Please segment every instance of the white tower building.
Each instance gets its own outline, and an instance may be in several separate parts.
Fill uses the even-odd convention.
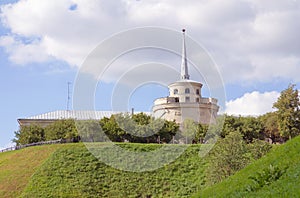
[[[204,124],[209,124],[215,122],[217,114],[219,107],[217,104],[217,99],[213,98],[206,98],[202,97],[201,93],[201,89],[203,85],[199,82],[190,80],[190,76],[188,72],[188,65],[186,48],[185,37],[185,29],[183,29],[183,38],[182,55],[181,72],[181,76],[180,80],[170,84],[168,87],[169,89],[169,97],[159,98],[154,101],[154,105],[152,109],[155,117],[160,117],[167,120],[174,120],[178,123],[182,123],[186,119],[191,119],[197,122]]]

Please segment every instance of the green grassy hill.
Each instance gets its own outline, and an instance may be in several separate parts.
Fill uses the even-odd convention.
[[[188,148],[185,153],[172,163],[154,171],[138,173],[122,171],[110,167],[101,162],[88,151],[83,144],[67,144],[63,145],[44,146],[28,148],[22,150],[4,153],[0,154],[0,159],[5,162],[8,167],[18,161],[27,166],[32,166],[31,162],[37,158],[42,158],[34,168],[28,167],[17,171],[19,172],[33,170],[23,176],[22,188],[15,192],[11,192],[12,189],[3,189],[1,195],[8,197],[15,197],[20,194],[23,197],[120,197],[189,197],[203,187],[204,183],[204,173],[205,167],[204,160],[200,158],[198,154],[201,145],[193,145]],[[148,151],[159,147],[161,145],[153,144],[123,144],[127,149]],[[0,178],[5,181],[4,165],[0,164]],[[14,185],[20,182],[18,179],[13,179],[14,176],[10,176],[12,179],[10,185]],[[14,159],[16,154],[22,156],[22,159]],[[11,160],[2,160],[8,156]],[[40,156],[45,154],[45,158]]]
[[[137,173],[122,171],[112,168],[99,161],[87,150],[83,144],[72,144],[39,146],[27,148],[21,150],[4,153],[0,153],[0,197],[189,197],[193,195],[196,197],[297,197],[300,193],[300,184],[299,180],[300,174],[300,136],[282,145],[276,147],[267,155],[251,164],[244,169],[220,183],[204,189],[205,181],[205,159],[201,159],[198,155],[201,145],[191,145],[184,154],[172,163],[154,171],[148,172]],[[253,188],[256,184],[249,177],[256,176],[264,170],[268,172],[270,165],[276,168],[283,175],[278,178],[271,180],[263,186],[258,188]],[[149,151],[157,148],[161,145],[149,144],[119,144],[127,149]],[[274,171],[273,175],[278,172]]]
[[[220,183],[198,192],[194,197],[265,197],[299,197],[300,193],[300,181],[299,183],[300,175],[300,137],[297,137],[283,145],[276,147],[269,153],[265,156],[251,164],[239,172]],[[257,177],[259,172],[260,173],[265,176],[259,181],[268,180],[262,187],[253,189],[257,184],[254,180],[248,177]],[[283,175],[277,179],[274,178],[279,171]],[[270,165],[276,167],[277,171],[270,169]]]
[[[50,155],[63,145],[48,145],[44,146],[32,147],[21,150],[12,151],[3,153],[0,153],[0,197],[16,197],[21,194],[24,189],[27,185],[30,180],[30,178],[35,172],[45,161]]]

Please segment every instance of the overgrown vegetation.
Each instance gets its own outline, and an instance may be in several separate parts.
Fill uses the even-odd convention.
[[[242,169],[251,162],[259,158],[267,153],[271,149],[271,145],[265,142],[257,140],[251,144],[247,144],[243,139],[241,134],[237,133],[229,133],[224,139],[220,139],[209,153],[207,173],[206,177],[208,184],[212,184],[217,183],[232,175],[238,171]]]
[[[255,161],[232,176],[218,183],[196,193],[193,197],[213,197],[217,198],[230,197],[299,197],[300,191],[300,185],[299,181],[300,173],[300,154],[299,150],[300,146],[300,138],[299,136],[283,144],[275,147],[261,159]],[[257,187],[258,183],[262,184],[263,187]],[[252,181],[255,177],[257,181]]]

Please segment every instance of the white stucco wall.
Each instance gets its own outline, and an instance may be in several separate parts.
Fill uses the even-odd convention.
[[[178,123],[182,123],[186,119],[191,119],[204,124],[210,124],[211,122],[215,122],[217,114],[219,108],[217,104],[217,99],[211,98],[202,98],[201,93],[202,84],[198,82],[189,80],[182,80],[173,83],[169,85],[169,96],[164,98],[160,98],[154,101],[153,112],[156,117],[160,117],[169,120],[174,120]],[[186,94],[185,90],[188,88],[190,92]],[[189,97],[189,101],[186,101],[186,97]],[[173,92],[176,90],[176,93]]]

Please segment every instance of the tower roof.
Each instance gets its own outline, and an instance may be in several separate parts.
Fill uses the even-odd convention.
[[[188,68],[187,59],[186,51],[185,36],[185,29],[182,30],[183,34],[183,39],[182,54],[181,72],[181,79],[184,80],[189,80]]]

